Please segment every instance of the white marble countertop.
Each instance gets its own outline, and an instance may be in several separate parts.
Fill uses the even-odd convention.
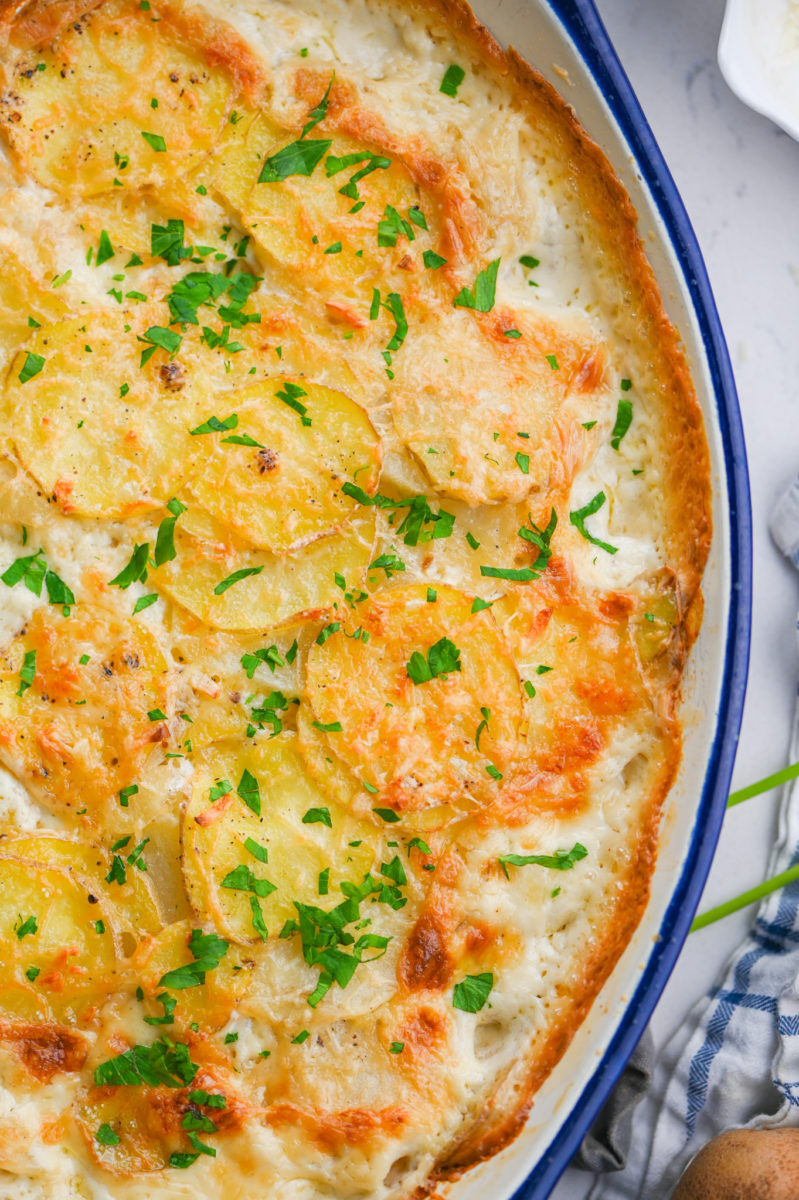
[[[595,0],[602,17],[679,188],[705,258],[736,375],[748,451],[754,525],[754,598],[750,676],[733,786],[738,788],[785,766],[798,669],[794,630],[799,597],[799,577],[771,543],[766,526],[773,499],[799,469],[799,145],[767,120],[752,113],[727,89],[715,59],[725,0]],[[774,835],[777,794],[772,792],[729,811],[700,910],[733,896],[765,878],[769,850]],[[714,980],[751,921],[751,909],[690,936],[651,1022],[657,1045],[662,1046],[695,1001]],[[592,1177],[570,1169],[552,1195],[552,1200],[584,1200]]]

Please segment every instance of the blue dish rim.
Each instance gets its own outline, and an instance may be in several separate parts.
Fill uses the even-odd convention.
[[[748,670],[752,589],[752,524],[748,474],[740,410],[728,352],[701,252],[677,188],[592,0],[545,0],[591,73],[631,151],[662,218],[685,281],[700,330],[713,388],[725,460],[730,518],[731,566],[730,610],[718,722],[698,810],[696,827],[681,875],[661,925],[660,936],[620,1026],[588,1084],[572,1107],[568,1119],[511,1200],[546,1200],[572,1158],[626,1064],[644,1030],[672,970],[690,928],[710,868],[723,821],[740,728]]]

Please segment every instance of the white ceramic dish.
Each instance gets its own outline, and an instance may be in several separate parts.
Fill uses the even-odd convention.
[[[771,119],[793,137],[799,141],[799,2],[795,0],[728,0],[718,48],[718,60],[721,71],[729,87],[748,106]]]
[[[588,132],[604,150],[629,191],[639,213],[640,229],[669,313],[683,335],[706,425],[712,464],[714,539],[704,581],[706,608],[702,633],[693,651],[684,684],[685,747],[680,775],[667,801],[650,900],[639,929],[560,1063],[539,1091],[523,1132],[504,1152],[442,1190],[450,1200],[540,1200],[549,1195],[634,1048],[672,968],[687,933],[708,872],[725,807],[745,690],[751,594],[751,533],[747,474],[740,419],[729,361],[701,257],[678,194],[591,0],[473,0],[474,11],[503,45],[512,44],[564,94]]]

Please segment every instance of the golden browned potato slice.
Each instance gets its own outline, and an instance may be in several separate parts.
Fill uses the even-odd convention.
[[[189,947],[192,930],[197,928],[196,922],[180,921],[169,925],[154,937],[147,939],[139,948],[131,963],[134,976],[147,997],[153,999],[167,989],[177,1002],[173,1015],[178,1028],[183,1029],[196,1022],[204,1033],[212,1032],[226,1024],[241,997],[247,992],[252,977],[243,962],[241,953],[234,947],[230,947],[214,969],[206,972],[205,982],[192,987],[176,988],[168,979],[162,985],[161,980],[171,972],[196,961]],[[151,1005],[152,1014],[163,1015],[157,1005]]]
[[[250,548],[210,517],[203,521],[202,513],[193,508],[180,519],[175,540],[177,557],[152,573],[152,582],[209,626],[226,630],[266,629],[302,619],[317,619],[341,600],[343,594],[335,579],[336,573],[344,577],[348,588],[361,587],[374,552],[375,522],[372,510],[356,513],[342,530],[291,553],[279,556]]]
[[[193,1147],[182,1125],[189,1113],[194,1117],[194,1129],[202,1129],[202,1117],[213,1123],[214,1131],[208,1125],[198,1136],[208,1145],[219,1144],[219,1135],[239,1129],[248,1111],[218,1070],[207,1069],[201,1066],[190,1087],[156,1087],[145,1085],[91,1086],[81,1090],[76,1099],[74,1109],[78,1124],[93,1160],[106,1171],[122,1176],[162,1170],[169,1166],[172,1155],[191,1154]],[[210,1096],[215,1098],[209,1103],[200,1103]]]
[[[91,904],[86,883],[67,869],[41,865],[0,855],[0,935],[5,946],[0,971],[0,1009],[5,1017],[24,1020],[38,1019],[80,1022],[87,1008],[98,1005],[113,988],[118,938],[112,911],[99,897]]]
[[[54,321],[67,314],[67,307],[56,293],[41,286],[13,253],[6,248],[0,248],[0,377],[4,377],[7,364],[20,346],[30,336],[32,327],[29,318],[42,324]]]
[[[310,174],[295,174],[269,182],[257,182],[258,172],[253,175],[253,185],[243,207],[243,222],[259,247],[293,275],[312,271],[316,290],[329,294],[335,292],[360,298],[366,319],[373,283],[382,286],[390,279],[386,292],[406,286],[410,277],[434,281],[422,265],[423,251],[439,244],[437,207],[429,195],[424,195],[403,162],[375,147],[338,134],[332,138],[316,129],[306,139],[321,147],[325,140],[331,144]],[[270,156],[257,167],[276,160],[292,143],[284,137],[284,145],[271,149]],[[252,155],[245,146],[246,170],[251,170]]]
[[[377,592],[310,649],[307,668],[307,696],[317,721],[330,728],[325,737],[333,751],[384,805],[411,812],[439,805],[478,805],[491,801],[516,747],[521,709],[520,683],[515,664],[489,610],[472,613],[473,598],[451,587],[410,585]]]
[[[152,326],[163,326],[169,315],[159,309],[155,312],[96,313],[38,329],[14,361],[4,390],[3,408],[20,460],[64,511],[106,518],[121,517],[169,500],[190,468],[198,439],[190,436],[198,410],[213,408],[207,393],[207,363],[193,345],[172,359],[165,349],[157,349],[143,368],[139,360],[148,343],[136,341]],[[39,371],[28,379],[32,361]]]
[[[305,380],[275,377],[226,396],[225,403],[238,420],[235,429],[198,436],[200,447],[188,491],[202,507],[252,544],[282,555],[337,529],[359,508],[357,501],[341,493],[342,483],[353,480],[370,495],[376,490],[381,457],[379,439],[365,411],[345,395]]]
[[[117,179],[123,187],[162,186],[186,173],[212,150],[239,90],[229,71],[213,62],[196,42],[191,25],[165,4],[143,10],[137,0],[111,0],[89,8],[77,21],[69,19],[69,9],[41,21],[20,19],[11,35],[16,55],[8,55],[0,109],[7,134],[21,165],[43,185],[67,196],[96,194],[111,189]]]
[[[81,226],[95,248],[104,230],[108,236],[114,251],[113,264],[120,273],[133,252],[145,261],[151,256],[153,224],[164,227],[171,221],[183,221],[185,243],[205,247],[211,246],[228,257],[232,250],[221,241],[224,225],[228,223],[227,216],[211,198],[197,193],[195,180],[192,176],[189,180],[178,179],[170,182],[168,189],[140,192],[116,188],[109,192],[86,199],[76,213]],[[123,292],[134,287],[129,275],[126,282],[116,281],[114,286]],[[213,256],[204,253],[201,257],[213,267],[218,265]],[[204,269],[198,264],[194,264],[198,270]]]
[[[378,851],[375,826],[355,820],[309,778],[299,753],[295,734],[285,733],[248,743],[218,743],[196,756],[192,789],[183,817],[183,867],[186,886],[193,909],[201,920],[213,924],[224,936],[244,944],[263,941],[267,933],[277,935],[286,919],[297,915],[292,902],[319,903],[320,886],[335,894],[342,879],[360,879],[373,865]],[[327,870],[327,882],[320,885],[320,875]]]
[[[111,857],[104,851],[89,844],[56,834],[38,832],[0,838],[0,855],[40,866],[52,866],[67,870],[85,885],[87,893],[102,899],[106,910],[113,912],[115,926],[133,933],[134,937],[156,933],[162,926],[161,916],[147,874],[137,869],[126,871],[125,883],[108,883],[106,878],[111,866]],[[125,941],[122,948],[126,953],[130,943]]]
[[[268,153],[287,136],[264,112],[255,112],[239,109],[236,122],[228,122],[212,157],[202,164],[194,176],[206,186],[217,192],[227,205],[240,215],[243,210]]]
[[[416,320],[394,364],[393,413],[397,432],[438,490],[473,505],[525,499],[530,493],[568,486],[595,438],[582,424],[603,417],[610,387],[606,348],[585,320],[556,323],[537,314],[497,308],[482,317],[462,309]]]
[[[67,617],[54,605],[38,608],[25,630],[7,649],[0,682],[0,760],[14,772],[50,807],[62,813],[87,809],[90,821],[119,790],[137,781],[156,745],[167,737],[167,725],[155,713],[168,711],[166,662],[152,633],[139,621],[122,622],[103,609],[77,605]],[[26,658],[36,668],[32,683],[19,695]]]

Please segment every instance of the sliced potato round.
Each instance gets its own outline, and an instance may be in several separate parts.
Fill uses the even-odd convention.
[[[422,274],[422,251],[433,246],[436,235],[437,207],[429,195],[423,195],[404,163],[376,147],[336,134],[328,151],[310,175],[293,175],[275,182],[255,182],[244,204],[243,221],[256,242],[276,262],[293,273],[313,272],[315,288],[322,292],[336,291],[366,297],[365,315],[371,293],[363,288],[379,275],[383,284],[393,275],[406,282],[409,269]],[[425,230],[408,215],[410,209],[422,211],[429,231]],[[351,177],[371,166],[375,168],[351,186]],[[330,137],[317,129],[310,137],[320,142]],[[274,157],[283,147],[275,146],[269,153]],[[291,144],[284,134],[283,144]]]
[[[101,1003],[112,989],[116,960],[116,934],[112,913],[101,900],[91,904],[85,883],[66,869],[41,865],[0,855],[0,932],[5,950],[0,968],[0,1009],[5,1017],[28,1020],[43,1005],[47,1017],[62,1021],[81,1021],[87,1009]]]
[[[0,680],[3,718],[0,722],[0,759],[51,807],[62,812],[86,809],[100,817],[108,800],[122,788],[134,782],[143,769],[155,745],[167,735],[166,722],[149,718],[148,713],[167,709],[167,664],[151,631],[140,621],[125,622],[100,609],[85,605],[74,605],[69,616],[53,605],[37,609],[24,632],[11,644]],[[35,673],[32,684],[18,697],[23,654],[35,654]]]
[[[361,782],[376,790],[382,803],[401,811],[415,811],[439,805],[472,806],[491,801],[516,747],[521,710],[520,682],[515,664],[489,610],[472,613],[472,597],[449,587],[437,586],[431,601],[427,587],[412,585],[379,591],[357,609],[322,643],[311,646],[307,668],[307,697],[316,718],[322,725],[341,725],[341,730],[324,734],[331,748]],[[413,680],[428,673],[433,663],[433,676],[420,683]],[[443,669],[456,658],[459,666]]]
[[[21,344],[27,340],[31,331],[29,316],[41,324],[57,320],[67,314],[67,307],[58,294],[41,286],[13,253],[5,247],[0,247],[0,375],[4,375],[6,366]]]
[[[175,538],[177,557],[150,575],[158,587],[208,625],[225,630],[266,629],[302,619],[317,619],[343,598],[334,576],[343,575],[348,587],[361,587],[372,556],[375,534],[375,520],[372,510],[357,513],[340,531],[296,551],[280,556],[249,548],[222,525],[193,508],[181,518]]]
[[[115,924],[131,931],[136,935],[153,934],[161,930],[162,922],[158,905],[146,874],[138,870],[127,871],[125,884],[108,884],[105,878],[111,866],[109,855],[104,851],[85,842],[47,832],[21,834],[0,839],[0,855],[40,866],[55,866],[69,871],[86,886],[87,893],[103,899],[106,908],[113,911]]]
[[[328,870],[328,892],[335,894],[342,879],[360,880],[372,868],[378,848],[375,827],[356,820],[314,784],[304,769],[294,734],[284,732],[273,738],[261,738],[251,743],[217,743],[196,756],[192,790],[183,815],[183,872],[190,903],[200,919],[214,925],[224,936],[244,944],[263,941],[263,930],[259,930],[259,910],[269,934],[276,937],[286,919],[297,915],[292,902],[319,903],[320,874]],[[239,793],[247,792],[245,771],[258,782],[260,814],[246,804]],[[248,839],[268,854],[266,864],[246,844]],[[219,798],[211,801],[212,788]],[[231,789],[218,795],[227,784]]]
[[[555,321],[535,313],[499,308],[479,317],[461,308],[416,320],[401,353],[394,358],[393,417],[398,434],[438,490],[472,505],[524,499],[528,494],[568,485],[596,438],[581,425],[604,415],[609,385],[606,348],[585,320]]]
[[[40,45],[41,23],[21,21],[14,43],[18,52],[13,60],[9,57],[0,109],[5,111],[4,127],[21,164],[39,183],[65,195],[91,195],[111,189],[118,178],[123,187],[161,186],[185,173],[212,150],[238,90],[228,71],[212,65],[193,38],[191,24],[162,3],[157,20],[135,0],[109,0],[71,21],[67,8],[61,21],[51,18],[49,44]]]
[[[216,191],[233,210],[241,214],[245,208],[247,199],[258,177],[265,157],[287,135],[262,111],[257,113],[239,109],[237,113],[238,121],[227,125],[212,157],[203,163],[196,174],[206,186]]]
[[[16,449],[24,465],[65,512],[105,518],[122,517],[169,500],[189,470],[198,439],[190,436],[199,407],[212,408],[207,394],[207,363],[193,344],[171,361],[165,349],[158,349],[143,368],[139,363],[148,343],[136,340],[152,326],[163,326],[168,319],[167,310],[157,307],[135,313],[94,313],[36,330],[11,367],[3,396],[3,407]],[[41,369],[26,380],[32,360]]]
[[[195,961],[189,947],[189,941],[196,922],[180,921],[169,925],[140,946],[132,961],[133,972],[146,997],[153,998],[168,988],[177,1001],[174,1016],[176,1025],[182,1029],[196,1022],[204,1033],[213,1032],[227,1023],[238,1002],[246,994],[252,975],[243,963],[241,953],[234,947],[230,947],[215,969],[207,972],[205,982],[188,988],[174,989],[160,982],[167,973]],[[154,1004],[153,1014],[161,1015],[161,1010]]]
[[[203,507],[253,545],[282,555],[339,528],[358,507],[358,502],[342,493],[342,483],[354,480],[370,495],[376,490],[381,459],[379,439],[365,411],[343,394],[301,379],[272,378],[230,394],[225,403],[238,419],[235,430],[202,435],[189,490]],[[238,445],[233,437],[257,444]]]

